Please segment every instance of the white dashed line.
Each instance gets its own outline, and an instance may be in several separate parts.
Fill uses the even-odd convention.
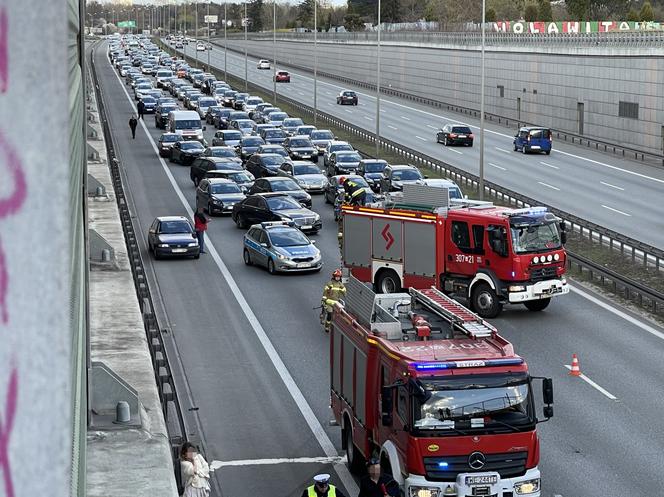
[[[616,397],[583,374],[582,373],[579,377],[591,386],[611,400],[617,401],[617,397]],[[568,370],[572,370],[570,365],[564,365]]]
[[[606,209],[619,214],[629,217],[631,217],[631,214],[624,212],[619,210],[602,204],[601,206]]]
[[[488,164],[493,167],[499,169],[503,171],[506,171],[506,168],[503,167],[493,163],[489,162]]]
[[[601,181],[600,182],[601,184],[606,186],[612,188],[622,191],[624,191],[624,188],[614,185]]]
[[[368,116],[364,116],[363,115],[364,119],[371,121],[373,121],[373,118],[372,118]]]
[[[548,188],[558,191],[561,189],[554,186],[550,185],[546,183],[540,182],[537,183]]]
[[[432,129],[437,130],[438,128],[434,126],[430,125],[428,125],[426,126]]]
[[[387,127],[391,129],[395,130],[399,129],[396,127],[391,125],[387,125]]]
[[[559,169],[560,169],[559,167],[548,163],[543,161],[540,161],[540,165],[541,164],[547,167],[558,170]]]
[[[501,151],[505,153],[511,154],[511,151],[510,150],[502,149],[504,148],[495,147],[495,149]]]
[[[405,120],[410,121],[411,119],[405,116],[400,116],[400,118]]]
[[[460,151],[453,148],[447,147],[442,148],[445,150],[446,150],[462,155],[463,155],[463,152]]]
[[[344,109],[345,112],[351,114],[352,114],[352,111],[348,110],[349,109]]]
[[[420,140],[423,141],[428,141],[427,139],[416,135],[415,137]]]

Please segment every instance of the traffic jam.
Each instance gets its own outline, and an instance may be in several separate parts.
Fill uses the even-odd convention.
[[[319,320],[330,341],[330,400],[348,465],[354,474],[365,472],[368,461],[377,464],[390,483],[385,494],[413,497],[541,495],[537,425],[553,417],[553,380],[531,377],[527,363],[487,320],[499,316],[505,306],[524,305],[530,312],[541,312],[556,298],[570,292],[566,277],[565,224],[545,207],[512,208],[467,198],[457,184],[445,178],[430,178],[416,167],[365,156],[330,130],[318,128],[255,95],[241,91],[159,48],[147,38],[128,35],[111,40],[108,57],[136,100],[137,116],[161,131],[157,152],[173,168],[187,167],[196,193],[189,199],[195,211],[194,220],[167,212],[153,220],[146,242],[153,259],[181,257],[199,258],[204,252],[208,217],[224,217],[244,233],[237,255],[248,266],[261,266],[268,274],[330,271],[333,277],[323,290]],[[543,129],[522,128],[514,141],[514,150],[550,153],[550,135]],[[324,229],[337,232],[340,253],[331,254],[342,266],[326,268],[315,236]],[[441,144],[473,146],[473,135],[468,127],[445,123],[436,136]],[[335,227],[323,226],[316,195],[334,211]],[[273,67],[263,58],[256,68],[273,71],[275,80],[287,84],[294,75]],[[358,105],[358,93],[344,89],[335,98],[338,105]],[[180,49],[187,40],[173,36],[167,42]],[[212,127],[212,139],[205,138]]]

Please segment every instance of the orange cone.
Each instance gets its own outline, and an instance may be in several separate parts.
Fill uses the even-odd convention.
[[[581,376],[581,372],[578,358],[576,354],[573,354],[571,368],[569,375],[576,376]]]

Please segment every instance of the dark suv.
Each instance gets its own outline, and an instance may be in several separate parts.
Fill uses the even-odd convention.
[[[336,99],[336,103],[340,105],[348,104],[358,106],[358,96],[354,91],[344,90],[339,93]]]
[[[201,157],[194,160],[191,165],[190,172],[190,178],[196,187],[201,180],[207,176],[209,171],[220,170],[233,170],[242,171],[243,169],[241,164],[239,164],[231,159],[214,157]]]
[[[471,130],[468,126],[447,124],[442,129],[437,132],[437,143],[443,143],[447,146],[452,145],[460,145],[473,146],[474,136]]]
[[[277,176],[280,166],[289,159],[279,154],[270,154],[254,153],[248,160],[245,165],[247,171],[253,174],[255,178],[267,177],[272,176]]]

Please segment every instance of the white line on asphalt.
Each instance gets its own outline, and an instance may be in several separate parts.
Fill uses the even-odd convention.
[[[630,217],[632,217],[632,215],[630,214],[608,206],[601,204],[602,207],[613,212],[618,213],[625,216]]]
[[[591,386],[597,390],[611,400],[617,400],[617,397],[616,397],[583,374],[582,373],[579,377]],[[568,370],[572,370],[570,365],[564,365]]]
[[[298,94],[302,96],[305,96],[305,93],[303,92],[298,91]]]
[[[368,116],[363,116],[365,120],[366,119],[372,121],[373,121],[373,118],[372,118]]]
[[[560,188],[558,188],[549,184],[543,182],[539,182],[537,183],[541,185],[557,191],[560,191]]]
[[[398,128],[394,126],[390,125],[387,125],[387,127],[393,129],[393,130],[397,130]]]
[[[359,102],[359,105],[362,106],[366,106],[366,104],[364,103]]]
[[[462,154],[464,153],[460,151],[450,147],[444,147],[443,150],[450,151],[458,154]]]
[[[411,119],[405,116],[400,116],[400,118],[405,120],[410,121]]]
[[[415,137],[420,140],[423,141],[428,141],[427,139],[416,135]]]
[[[511,154],[511,151],[509,150],[504,149],[499,147],[495,147],[495,149],[501,151],[505,153]]]
[[[426,126],[432,129],[437,130],[438,128],[434,126],[426,124],[428,125]]]
[[[558,170],[559,169],[560,169],[559,167],[548,163],[543,161],[540,161],[540,165],[541,164],[547,167]]]
[[[255,314],[249,305],[234,278],[221,258],[216,248],[207,235],[205,242],[210,254],[225,280],[254,332],[302,415],[327,457],[338,457],[336,449],[299,388],[287,368]],[[159,156],[158,148],[148,130],[144,120],[139,120],[146,135],[165,173],[189,217],[193,219],[193,212],[187,200],[163,158]],[[347,467],[340,463],[335,463],[334,468],[346,489],[353,495],[357,494],[359,490]],[[114,73],[122,88],[132,109],[136,106],[114,68]],[[110,61],[106,58],[108,65]]]
[[[506,171],[506,168],[503,167],[493,163],[489,162],[488,165],[501,170]]]
[[[624,188],[601,181],[600,182],[601,184],[606,186],[612,188],[622,191],[624,191]]]
[[[289,458],[258,459],[248,460],[241,460],[221,461],[215,460],[210,463],[210,468],[214,470],[224,467],[249,466],[271,465],[282,464],[317,464],[323,464],[346,463],[346,456],[336,456],[334,457],[311,457]]]
[[[344,109],[344,111],[350,114],[352,114],[352,111],[348,110],[349,109]]]

